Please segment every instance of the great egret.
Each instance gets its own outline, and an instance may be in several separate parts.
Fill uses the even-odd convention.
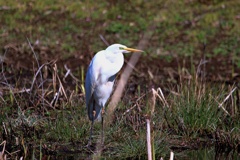
[[[100,122],[102,115],[100,114],[104,113],[104,108],[106,103],[110,96],[113,89],[113,87],[116,75],[120,70],[122,67],[124,63],[124,58],[123,53],[136,52],[144,52],[141,50],[135,49],[126,47],[126,46],[119,44],[114,44],[104,49],[106,50],[99,51],[93,58],[88,68],[85,81],[86,102],[86,106],[88,114],[89,120],[93,121],[92,122],[89,141],[91,144],[91,139],[94,120],[98,119]],[[102,119],[102,128],[103,126],[103,117]]]

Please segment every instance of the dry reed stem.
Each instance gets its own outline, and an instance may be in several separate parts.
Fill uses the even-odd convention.
[[[66,92],[63,85],[62,84],[62,83],[57,73],[57,78],[59,82],[60,87],[59,88],[67,100],[68,100]]]
[[[170,160],[174,160],[174,154],[171,150],[170,155]]]
[[[0,160],[7,160],[6,154],[4,154],[5,151],[6,141],[3,141],[0,145],[1,147],[3,144],[3,148],[1,152],[0,153]]]
[[[152,160],[152,155],[151,140],[151,136],[150,123],[150,119],[148,118],[146,118],[147,130],[147,138],[146,136],[147,140],[147,146],[148,160]]]
[[[4,130],[5,133],[8,138],[8,134],[5,123],[3,122],[2,122]]]
[[[57,102],[60,95],[63,94],[66,99],[68,100],[67,95],[61,81],[57,72],[57,66],[55,63],[53,68],[54,70],[54,78],[53,82],[54,84],[52,85],[56,87],[56,82],[57,84],[56,80],[58,80],[59,85],[58,92],[56,92],[54,97],[52,101],[51,100],[51,105],[54,106],[55,106],[56,101]],[[67,76],[69,73],[68,69],[66,73],[64,76],[64,77],[68,77]]]
[[[37,65],[39,73],[40,73],[41,84],[45,83],[43,81],[43,75],[41,69],[44,65],[45,67],[45,64],[42,65],[40,69],[40,65],[36,54],[28,38],[27,39],[27,40],[32,52],[33,52],[34,57],[36,60]],[[42,97],[41,95],[42,99],[42,103],[44,106],[44,90],[43,85],[41,85],[42,93]],[[33,83],[32,85],[31,89],[32,91]]]
[[[35,75],[34,76],[30,90],[32,91],[34,85],[37,77],[39,73],[41,76],[41,72],[42,68],[47,64],[45,63],[46,64],[42,64],[38,69]]]
[[[71,71],[67,66],[65,63],[64,68],[65,68],[67,72],[64,77],[63,80],[65,83],[65,80],[69,74],[76,82],[82,82],[74,76]]]
[[[236,86],[235,88],[230,91],[230,92],[223,101],[223,102],[219,104],[218,108],[222,108],[225,113],[229,115],[230,115],[227,111],[223,106],[223,105],[229,98],[232,94],[237,88]]]
[[[142,100],[147,94],[145,94],[141,96],[136,100],[134,105],[130,108],[125,111],[122,115],[123,116],[124,116],[132,110],[137,106],[138,106],[138,101]]]
[[[160,87],[158,88],[156,89],[158,90],[152,89],[153,94],[159,98],[163,104],[163,106],[165,106],[169,108],[169,104],[168,104],[162,91]]]
[[[152,116],[155,110],[156,100],[157,93],[155,89],[152,88],[152,95],[150,107],[152,107],[150,109],[151,113],[151,117]]]

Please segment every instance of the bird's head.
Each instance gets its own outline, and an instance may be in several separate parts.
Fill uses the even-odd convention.
[[[106,51],[107,50],[111,52],[116,54],[118,53],[122,53],[137,52],[144,52],[141,50],[136,49],[132,48],[129,48],[123,45],[119,44],[112,44],[114,45],[109,45],[111,46],[107,47]]]

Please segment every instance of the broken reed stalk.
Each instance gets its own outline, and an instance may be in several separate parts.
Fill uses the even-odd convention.
[[[174,154],[171,150],[170,155],[170,160],[174,160]]]
[[[155,89],[152,88],[152,97],[150,101],[149,107],[147,111],[148,112],[146,117],[147,133],[147,146],[148,160],[156,159],[155,158],[154,143],[151,142],[154,142],[154,138],[152,137],[151,136],[151,129],[150,124],[151,126],[150,120],[153,115],[155,110],[156,100],[157,93]]]
[[[147,130],[147,146],[148,160],[152,160],[152,154],[151,139],[151,134],[150,125],[150,121],[149,117],[146,118]]]
[[[150,123],[151,118],[154,114],[156,102],[156,100],[158,97],[161,101],[163,105],[163,109],[164,107],[168,107],[169,109],[169,104],[168,104],[160,87],[155,90],[156,89],[152,88],[152,97],[148,106],[149,106],[148,110],[147,111],[146,121],[147,127],[147,144],[148,160],[155,160],[155,155],[154,138],[154,131],[152,131],[152,138],[151,135]]]

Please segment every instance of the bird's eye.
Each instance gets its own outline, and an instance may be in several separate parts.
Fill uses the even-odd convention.
[[[124,48],[123,47],[119,47],[120,50],[124,50]]]

